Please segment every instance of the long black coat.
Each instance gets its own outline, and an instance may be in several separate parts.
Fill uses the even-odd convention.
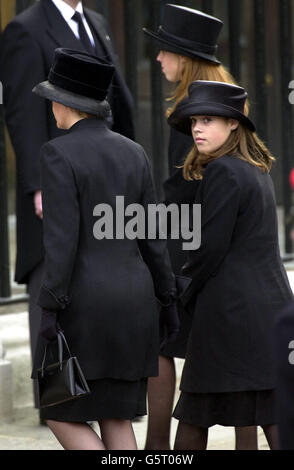
[[[17,172],[17,254],[15,278],[18,283],[26,283],[30,272],[43,258],[44,254],[42,242],[42,221],[34,214],[33,193],[40,189],[40,148],[46,142],[63,133],[57,129],[51,109],[51,103],[32,94],[31,90],[38,83],[47,79],[54,55],[54,50],[59,47],[66,47],[83,51],[83,47],[51,0],[40,0],[16,17],[10,22],[1,36],[0,79],[3,83],[4,101],[7,125],[16,156]],[[116,67],[110,101],[114,118],[113,130],[130,138],[134,138],[132,99],[119,70],[116,56],[113,50],[104,19],[101,15],[85,8],[84,12],[97,45],[102,45],[108,57]]]
[[[226,392],[273,389],[275,381],[273,364],[272,341],[273,323],[282,307],[293,295],[279,253],[275,196],[271,177],[254,166],[233,156],[223,156],[208,164],[195,201],[202,204],[202,239],[200,249],[189,252],[189,259],[183,270],[183,274],[192,278],[192,283],[184,295],[184,304],[197,298],[180,389],[186,392]]]
[[[158,351],[158,326],[159,322],[155,296],[165,304],[169,293],[176,289],[164,240],[133,239],[96,239],[93,234],[93,227],[98,218],[93,215],[94,207],[98,204],[108,204],[113,208],[114,220],[116,216],[116,195],[125,196],[125,206],[139,202],[147,211],[147,205],[155,203],[153,184],[148,161],[142,147],[130,140],[109,130],[104,121],[93,119],[84,119],[75,124],[66,135],[45,144],[42,150],[42,186],[44,206],[45,275],[38,304],[50,310],[60,309],[59,320],[73,353],[77,356],[88,379],[107,377],[129,379],[157,375]],[[35,361],[35,368],[39,366],[44,349],[39,340]]]
[[[164,189],[165,203],[168,204],[176,203],[180,205],[182,203],[189,203],[195,194],[195,187],[198,183],[198,181],[189,182],[183,178],[183,169],[177,167],[183,164],[194,143],[192,136],[187,136],[179,132],[173,128],[170,128],[170,134],[168,152],[169,178],[163,184]],[[182,250],[182,240],[170,239],[168,241],[168,247],[173,269],[176,274],[179,274],[181,269],[187,258],[187,252]]]
[[[185,180],[183,176],[183,169],[177,167],[183,164],[187,155],[193,146],[193,140],[192,136],[187,136],[177,131],[173,128],[170,128],[170,135],[168,152],[169,172],[169,177],[163,184],[165,200],[164,198],[165,205],[174,204],[180,205],[193,203],[195,194],[199,185],[199,181],[194,180],[190,181]],[[191,317],[183,308],[182,304],[178,302],[178,309],[180,320],[180,330],[175,341],[165,346],[162,352],[163,355],[170,357],[176,357],[185,358],[188,339],[191,328]],[[182,249],[183,240],[181,238],[177,239],[173,239],[169,238],[167,244],[173,270],[175,274],[180,274],[182,267],[187,260],[187,252]]]

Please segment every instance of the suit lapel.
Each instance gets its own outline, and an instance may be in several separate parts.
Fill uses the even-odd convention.
[[[107,32],[105,28],[103,20],[96,14],[90,10],[84,7],[84,13],[87,20],[92,30],[93,34],[96,34],[97,38],[105,49],[109,57],[110,61],[117,65],[117,59],[114,53],[112,46],[110,37]]]
[[[121,73],[118,58],[113,49],[111,41],[104,24],[103,17],[97,14],[86,8],[84,8],[84,13],[89,24],[92,28],[93,34],[96,34],[98,40],[100,40],[106,51],[108,55],[110,63],[111,61],[115,67],[115,73],[113,79],[113,85],[114,83],[117,94],[122,89],[126,98],[129,102],[129,106],[133,106],[130,104],[132,100],[130,96],[130,93],[126,86],[123,78]],[[113,93],[113,86],[111,89]]]
[[[85,51],[81,43],[75,36],[73,32],[66,22],[62,16],[59,11],[51,0],[40,0],[41,5],[44,10],[47,20],[47,32],[56,44],[58,48],[58,46],[62,47],[75,49],[81,51]]]
[[[105,48],[109,57],[109,59],[115,67],[115,71],[112,83],[112,87],[110,89],[108,98],[109,100],[114,114],[117,118],[118,123],[120,120],[119,116],[121,109],[115,111],[115,102],[123,105],[125,114],[128,114],[130,121],[130,129],[125,133],[121,130],[123,126],[118,125],[119,132],[133,139],[134,137],[134,132],[132,119],[133,107],[133,100],[129,90],[124,80],[120,70],[119,60],[112,47],[112,43],[104,24],[103,17],[88,9],[84,8],[85,15],[93,31],[102,44]]]

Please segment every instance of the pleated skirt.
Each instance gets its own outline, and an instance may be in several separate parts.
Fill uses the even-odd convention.
[[[260,426],[274,424],[276,423],[276,417],[275,394],[273,390],[266,390],[262,391],[253,391],[218,393],[190,393],[182,392],[174,411],[173,417],[185,423],[199,427],[210,427],[214,425],[233,426]]]

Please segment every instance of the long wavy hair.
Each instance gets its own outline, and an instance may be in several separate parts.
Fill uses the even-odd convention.
[[[189,86],[192,82],[197,80],[218,81],[236,85],[237,84],[230,72],[221,64],[217,64],[204,60],[185,57],[185,60],[180,81],[171,96],[167,98],[167,101],[173,101],[173,105],[166,110],[166,117],[168,118],[178,105],[188,94],[188,90]],[[244,112],[247,116],[249,112],[249,104],[247,99]],[[179,67],[181,55],[175,54],[179,59]]]
[[[202,179],[204,170],[207,164],[211,161],[224,155],[231,155],[247,162],[259,168],[264,172],[269,172],[275,159],[265,145],[259,138],[256,133],[252,132],[240,123],[237,129],[233,130],[225,143],[220,148],[208,155],[200,153],[195,144],[187,156],[184,164],[179,168],[183,168],[183,175],[186,180],[190,181],[196,179]]]

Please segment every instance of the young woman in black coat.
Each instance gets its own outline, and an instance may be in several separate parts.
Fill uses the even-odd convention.
[[[279,253],[277,216],[273,184],[269,174],[274,158],[255,133],[254,125],[244,113],[244,106],[247,94],[243,88],[219,82],[196,81],[189,86],[189,95],[169,118],[169,124],[185,134],[192,135],[195,143],[183,166],[183,174],[186,180],[200,180],[199,188],[194,197],[194,202],[201,204],[202,212],[200,249],[190,252],[182,273],[193,280],[182,296],[182,302],[189,310],[194,309],[193,320],[181,383],[181,394],[173,416],[180,421],[175,442],[175,449],[206,449],[208,428],[216,424],[227,426],[262,426],[271,449],[278,449],[274,396],[275,380],[272,337],[274,324],[284,305],[294,298]]]
[[[156,239],[149,240],[146,235],[126,232],[125,211],[140,205],[145,215],[149,204],[155,204],[154,191],[148,160],[142,148],[134,142],[110,130],[107,123],[111,110],[105,100],[115,67],[92,56],[67,49],[57,49],[48,80],[37,85],[33,92],[52,101],[52,107],[58,128],[66,129],[68,133],[43,145],[41,157],[44,224],[45,274],[39,297],[39,304],[43,310],[39,340],[34,363],[33,378],[41,364],[45,343],[56,340],[57,321],[63,331],[72,352],[77,357],[91,390],[88,396],[42,409],[42,416],[65,449],[136,449],[136,442],[131,423],[132,418],[146,414],[146,398],[147,378],[158,373],[158,359],[159,343],[157,298],[162,306],[160,315],[167,328],[165,341],[172,340],[179,326],[175,302],[175,284],[164,240]],[[98,420],[101,432],[100,438],[86,422]]]
[[[205,14],[200,11],[177,5],[169,4],[165,6],[163,22],[156,33],[145,29],[145,34],[157,43],[160,50],[157,59],[161,64],[163,74],[168,81],[177,85],[168,101],[173,102],[166,112],[167,119],[187,95],[190,84],[196,80],[205,80],[235,83],[234,79],[215,56],[218,47],[217,42],[223,24],[219,19]],[[176,382],[174,358],[185,358],[188,338],[191,328],[191,317],[184,311],[182,306],[178,305],[181,324],[180,331],[175,341],[160,350],[159,365],[159,376],[148,381],[148,426],[146,444],[146,449],[170,449],[170,429]],[[169,178],[164,182],[165,201],[167,205],[174,203],[187,203],[193,196],[199,183],[195,180],[187,182],[184,178],[180,168],[193,145],[192,135],[184,135],[171,126],[168,150]],[[187,252],[182,250],[182,240],[168,240],[168,247],[174,273],[179,276],[182,267],[186,260]],[[236,448],[245,448],[248,444],[256,439],[256,430],[236,429]],[[246,114],[249,106],[246,102]]]

